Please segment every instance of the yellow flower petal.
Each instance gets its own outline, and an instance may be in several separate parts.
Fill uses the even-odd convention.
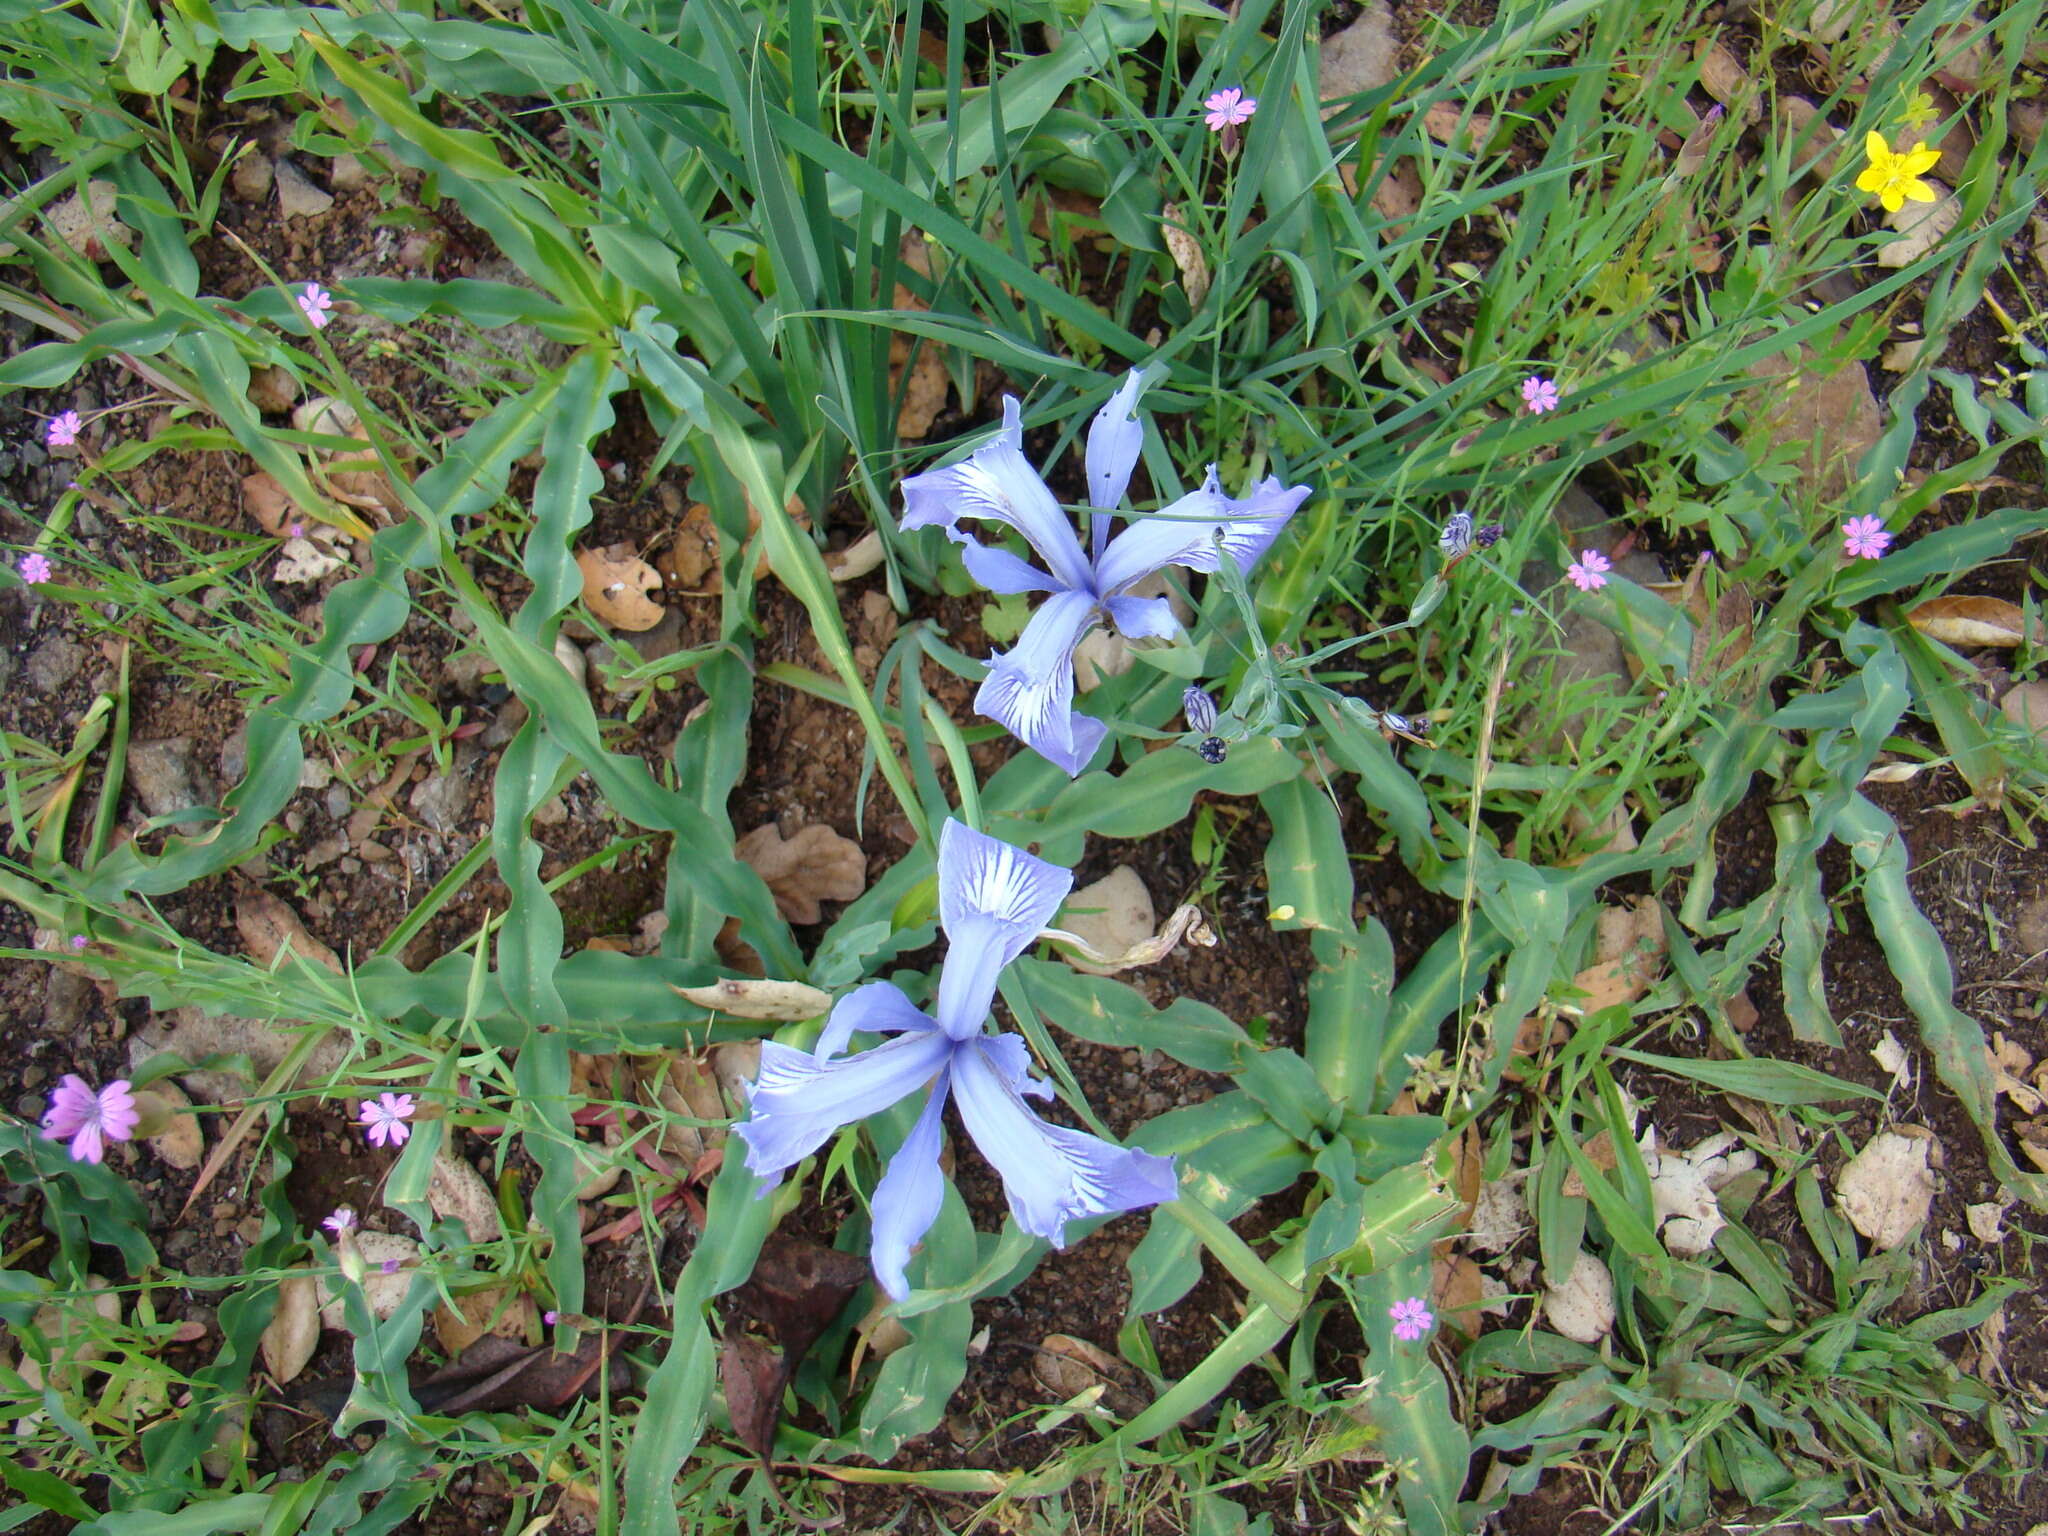
[[[1882,191],[1880,198],[1881,205],[1887,213],[1897,212],[1903,205],[1904,198],[1896,188],[1888,186]]]
[[[1917,143],[1914,150],[1905,156],[1902,168],[1907,175],[1917,176],[1939,164],[1941,156],[1938,150],[1929,149]]]
[[[1870,193],[1878,193],[1882,191],[1889,179],[1880,167],[1872,166],[1861,173],[1856,179],[1855,185],[1859,190]]]
[[[1866,143],[1866,155],[1872,162],[1874,167],[1891,158],[1891,152],[1888,144],[1882,135],[1872,131],[1867,134]]]
[[[1930,186],[1923,182],[1915,180],[1904,184],[1903,189],[1905,196],[1917,202],[1933,203],[1937,200],[1936,194]]]

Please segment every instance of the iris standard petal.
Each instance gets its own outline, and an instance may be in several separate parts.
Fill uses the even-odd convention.
[[[1098,608],[1091,594],[1071,590],[1056,593],[1033,613],[1013,650],[992,656],[990,673],[975,697],[978,712],[998,721],[1034,749],[1072,775],[1080,774],[1105,736],[1107,728],[1101,722],[1073,713],[1073,650],[1098,619]]]
[[[1042,860],[1004,841],[949,818],[942,829],[937,860],[941,922],[952,945],[959,946],[967,920],[976,916],[992,919],[999,933],[1000,964],[1007,964],[1023,952],[1050,921],[1073,887],[1073,871]]]
[[[1098,557],[1107,538],[1108,515],[1120,505],[1142,447],[1144,430],[1134,411],[1145,384],[1142,370],[1132,369],[1124,382],[1093,418],[1085,449],[1086,474],[1094,513],[1092,518],[1093,546]]]
[[[954,542],[964,545],[976,542],[957,526],[961,518],[987,519],[1015,528],[1035,550],[1060,587],[1088,587],[1091,568],[1068,518],[1022,453],[1020,408],[1014,398],[1005,397],[1005,431],[961,463],[915,476],[902,483],[906,509],[901,525],[905,531],[932,525],[942,526]]]
[[[821,1065],[844,1050],[853,1032],[886,1033],[933,1028],[933,1020],[915,1007],[897,986],[876,980],[843,996],[833,1007],[813,1052],[813,1059]]]
[[[886,1108],[934,1080],[953,1050],[953,1043],[936,1029],[907,1033],[869,1050],[821,1064],[808,1052],[764,1041],[759,1072],[749,1091],[750,1116],[733,1129],[748,1145],[747,1168],[771,1182],[823,1143],[838,1128]]]
[[[1270,476],[1241,501],[1224,495],[1212,466],[1202,487],[1127,528],[1109,545],[1097,567],[1097,591],[1105,596],[1121,593],[1145,576],[1169,564],[1212,573],[1219,568],[1216,545],[1218,534],[1240,569],[1247,571],[1267,550],[1313,488],[1306,486],[1286,487]]]
[[[912,1251],[934,1222],[942,1204],[945,1183],[940,1168],[941,1121],[948,1090],[947,1076],[942,1072],[914,1126],[892,1158],[872,1197],[871,1261],[883,1290],[894,1300],[903,1301],[909,1290],[905,1270]]]
[[[978,1041],[960,1047],[953,1063],[952,1086],[965,1126],[981,1151],[1002,1177],[1013,1216],[1024,1231],[1063,1247],[1067,1221],[1129,1210],[1175,1198],[1178,1184],[1171,1159],[1115,1145],[1089,1134],[1043,1122],[1027,1108],[1002,1071],[989,1060]]]
[[[989,1063],[1009,1086],[1021,1094],[1041,1098],[1051,1098],[1053,1090],[1049,1084],[1031,1075],[1032,1061],[1029,1048],[1023,1038],[1017,1034],[1002,1033],[980,1039],[978,1046]]]

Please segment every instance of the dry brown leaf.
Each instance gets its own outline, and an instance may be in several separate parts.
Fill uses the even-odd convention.
[[[1701,86],[1712,99],[1740,112],[1748,120],[1754,122],[1763,115],[1756,84],[1730,50],[1717,41],[1703,37],[1695,47],[1695,57],[1699,67]]]
[[[287,947],[295,954],[340,976],[345,968],[332,950],[310,935],[296,914],[281,898],[259,888],[249,887],[237,898],[236,925],[248,954],[259,966],[271,968],[280,952]]]
[[[741,837],[735,849],[737,857],[752,867],[768,885],[783,916],[791,922],[809,924],[822,920],[821,901],[852,901],[866,890],[866,858],[859,845],[819,823],[803,827],[787,841],[773,822]]]
[[[599,549],[579,549],[575,556],[583,578],[584,603],[599,620],[613,627],[634,632],[651,629],[661,622],[665,611],[656,598],[663,584],[659,573],[638,556],[632,544],[618,543]]]
[[[1889,372],[1907,373],[1923,366],[1931,366],[1938,361],[1946,345],[1946,335],[1940,338],[1918,337],[1889,344],[1880,355],[1880,367]]]
[[[1582,807],[1575,804],[1566,813],[1566,825],[1574,839],[1573,851],[1557,860],[1563,867],[1575,867],[1602,853],[1619,853],[1635,850],[1639,845],[1632,814],[1626,803],[1616,805],[1597,822],[1593,821]]]
[[[2003,1365],[2003,1344],[2007,1327],[2006,1309],[2000,1305],[1974,1333],[1977,1360],[1964,1368],[1972,1370],[1985,1382],[1995,1382]],[[2029,1528],[2027,1536],[2048,1536],[2048,1525],[2036,1525]]]
[[[1456,1328],[1468,1338],[1478,1338],[1482,1323],[1482,1305],[1485,1299],[1484,1276],[1476,1261],[1465,1254],[1438,1255],[1432,1261],[1432,1308],[1441,1321]]]
[[[1796,357],[1783,354],[1756,362],[1748,371],[1762,386],[1748,396],[1753,428],[1776,446],[1804,444],[1807,449],[1797,462],[1808,491],[1824,499],[1835,499],[1847,489],[1856,467],[1878,439],[1883,423],[1863,363],[1849,362],[1822,376],[1817,371],[1826,364],[1814,347],[1802,345]]]
[[[259,1341],[267,1371],[278,1386],[291,1382],[302,1372],[317,1348],[320,1329],[316,1282],[311,1273],[302,1268],[288,1275],[279,1285],[275,1310]]]
[[[667,1113],[659,1122],[661,1150],[690,1167],[712,1149],[723,1145],[727,1131],[719,1124],[695,1125],[689,1121],[723,1122],[731,1115],[710,1057],[692,1053],[672,1054],[634,1060],[642,1075],[646,1096]]]
[[[1959,224],[1962,208],[1960,200],[1942,183],[1929,178],[1926,184],[1936,193],[1932,202],[1906,200],[1899,209],[1886,212],[1883,221],[1900,236],[1877,248],[1876,259],[1879,266],[1892,269],[1901,268],[1921,259],[1936,247]]]
[[[1925,600],[1907,612],[1907,619],[1918,631],[1949,646],[2017,647],[2023,638],[2025,617],[2022,608],[2005,600],[1982,596],[1950,595]],[[2033,639],[2037,645],[2042,641],[2041,627],[2037,622]]]
[[[486,1335],[522,1342],[536,1331],[540,1322],[531,1298],[521,1293],[507,1303],[504,1287],[493,1288],[456,1295],[454,1308],[444,1303],[435,1310],[433,1321],[436,1337],[444,1352],[452,1356],[458,1355]]]
[[[1586,1015],[1607,1007],[1632,1002],[1644,994],[1662,970],[1666,947],[1660,908],[1653,898],[1638,897],[1627,907],[1605,907],[1596,921],[1596,962],[1573,977],[1572,986],[1586,995],[1573,1006]]]
[[[1612,1172],[1616,1166],[1616,1154],[1611,1133],[1603,1129],[1588,1141],[1581,1149],[1587,1160],[1600,1172]],[[1585,1198],[1588,1194],[1587,1188],[1575,1163],[1566,1171],[1560,1187],[1560,1193],[1569,1198]]]
[[[1935,1176],[1927,1161],[1935,1143],[1924,1133],[1906,1134],[1907,1127],[1880,1132],[1843,1169],[1837,1181],[1836,1202],[1851,1224],[1879,1250],[1895,1249],[1926,1221],[1936,1188]]]
[[[1813,103],[1799,96],[1779,96],[1775,102],[1777,131],[1780,141],[1797,147],[1791,173],[1795,180],[1812,172],[1824,161],[1830,158],[1843,135],[1829,123]]]
[[[671,590],[687,595],[714,595],[722,590],[719,533],[708,505],[699,501],[688,506],[672,538],[657,555],[655,563]]]
[[[1986,1047],[1986,1054],[1995,1078],[1994,1093],[2006,1095],[2021,1114],[2029,1116],[2039,1115],[2044,1106],[2043,1096],[2025,1080],[2033,1060],[2028,1052],[2000,1032],[1994,1034],[1992,1043]]]
[[[1119,1420],[1134,1417],[1151,1400],[1141,1377],[1132,1367],[1086,1340],[1062,1333],[1047,1336],[1033,1355],[1032,1372],[1037,1381],[1059,1401],[1066,1402],[1090,1393]]]
[[[2020,1149],[2038,1170],[2048,1174],[2048,1117],[2040,1117],[2020,1122],[2013,1127],[2019,1138]]]
[[[1168,251],[1180,276],[1191,309],[1199,309],[1209,289],[1210,275],[1207,261],[1199,242],[1183,223],[1185,211],[1180,204],[1166,203],[1162,210],[1162,231]]]
[[[305,514],[290,498],[280,483],[266,471],[243,477],[242,486],[244,507],[266,533],[274,537],[282,537],[292,522],[304,520]]]

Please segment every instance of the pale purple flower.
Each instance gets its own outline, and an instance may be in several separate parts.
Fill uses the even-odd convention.
[[[120,1141],[131,1139],[141,1118],[128,1080],[115,1080],[96,1091],[77,1074],[65,1074],[50,1095],[49,1106],[41,1122],[41,1136],[47,1140],[69,1140],[71,1160],[96,1163],[103,1161],[105,1139]]]
[[[39,552],[30,552],[22,557],[18,563],[17,569],[22,582],[32,586],[48,582],[52,577],[53,569],[49,559]]]
[[[392,1275],[397,1273],[401,1267],[402,1260],[393,1256],[380,1262],[380,1272],[384,1275]]]
[[[407,1122],[415,1112],[415,1101],[412,1095],[384,1092],[374,1101],[365,1101],[361,1106],[359,1121],[366,1129],[368,1141],[373,1145],[402,1146],[412,1132]]]
[[[542,1320],[546,1326],[555,1326],[559,1321],[559,1313],[551,1308],[542,1314]]]
[[[1567,568],[1566,575],[1568,580],[1582,591],[1594,591],[1606,585],[1609,579],[1607,574],[1612,568],[1611,563],[1605,555],[1596,550],[1586,550]]]
[[[1419,1296],[1399,1300],[1388,1309],[1394,1324],[1393,1332],[1396,1339],[1406,1342],[1418,1341],[1433,1327],[1435,1320],[1424,1299]]]
[[[1541,414],[1557,409],[1559,404],[1559,393],[1556,383],[1535,374],[1522,380],[1521,394],[1526,407],[1533,414]]]
[[[1206,113],[1205,122],[1210,132],[1220,132],[1226,128],[1240,126],[1251,119],[1258,107],[1257,99],[1246,95],[1239,86],[1219,90],[1207,97],[1203,104]]]
[[[1844,553],[1847,558],[1878,559],[1884,555],[1894,538],[1877,516],[1867,515],[1850,519],[1843,525]]]
[[[287,526],[287,537],[294,539],[299,539],[305,537],[305,527],[302,521],[294,521]]]
[[[64,447],[74,445],[83,426],[82,418],[76,410],[67,410],[50,419],[46,427],[46,444],[51,447]]]
[[[1108,538],[1111,515],[1122,499],[1143,442],[1144,427],[1133,412],[1145,380],[1135,369],[1093,420],[1085,447],[1092,554],[1085,552],[1069,518],[1023,456],[1020,403],[1005,396],[1003,428],[995,439],[961,462],[904,481],[904,531],[938,524],[961,549],[967,570],[981,586],[996,593],[1048,592],[1010,652],[995,654],[974,706],[1073,776],[1082,772],[1108,733],[1103,722],[1073,712],[1073,652],[1083,637],[1105,618],[1129,639],[1172,637],[1181,628],[1167,599],[1129,596],[1132,588],[1170,564],[1208,573],[1220,569],[1219,544],[1245,572],[1262,556],[1312,489],[1266,478],[1241,501],[1225,496],[1212,464],[1202,486]],[[1012,553],[983,545],[958,526],[963,517],[992,520],[1017,530],[1044,564],[1043,570]]]
[[[332,294],[317,282],[305,283],[297,297],[298,305],[308,322],[316,329],[323,328],[329,321],[334,302]]]
[[[321,1225],[337,1236],[345,1231],[354,1229],[357,1224],[356,1214],[351,1207],[343,1206],[338,1208],[322,1221]]]
[[[750,1117],[734,1129],[747,1145],[746,1167],[771,1184],[840,1129],[928,1088],[922,1111],[873,1192],[871,1258],[882,1289],[898,1301],[907,1295],[906,1263],[940,1210],[945,1184],[939,1165],[942,1113],[950,1095],[967,1131],[1003,1180],[1012,1215],[1022,1230],[1062,1248],[1068,1221],[1112,1214],[1174,1199],[1177,1187],[1173,1161],[1039,1119],[1021,1096],[1050,1097],[1051,1087],[1030,1075],[1030,1052],[1020,1035],[983,1035],[1000,971],[1034,942],[1072,888],[1072,873],[951,820],[941,833],[938,858],[939,914],[950,945],[939,979],[933,1016],[922,1012],[891,983],[871,982],[839,999],[812,1053],[764,1041],[758,1075],[749,1091]],[[840,1055],[855,1030],[896,1037],[858,1054]]]
[[[81,933],[70,936],[69,943],[74,952],[81,952],[88,947],[89,941],[87,935]]]

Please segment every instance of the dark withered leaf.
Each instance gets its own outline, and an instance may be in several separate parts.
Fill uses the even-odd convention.
[[[597,1396],[599,1369],[608,1369],[613,1396],[631,1388],[631,1370],[614,1348],[606,1359],[606,1336],[593,1332],[583,1334],[574,1353],[559,1353],[547,1345],[536,1348],[491,1335],[480,1338],[447,1366],[413,1385],[413,1394],[424,1411],[450,1415],[474,1411],[498,1411],[523,1406],[554,1410],[579,1396]]]
[[[829,1326],[869,1275],[865,1260],[804,1238],[771,1234],[763,1247],[753,1274],[736,1298],[737,1308],[765,1323],[781,1345],[790,1372]]]
[[[773,1444],[787,1372],[783,1358],[767,1344],[749,1334],[734,1332],[727,1334],[720,1354],[719,1373],[734,1434],[765,1463],[772,1460]]]

